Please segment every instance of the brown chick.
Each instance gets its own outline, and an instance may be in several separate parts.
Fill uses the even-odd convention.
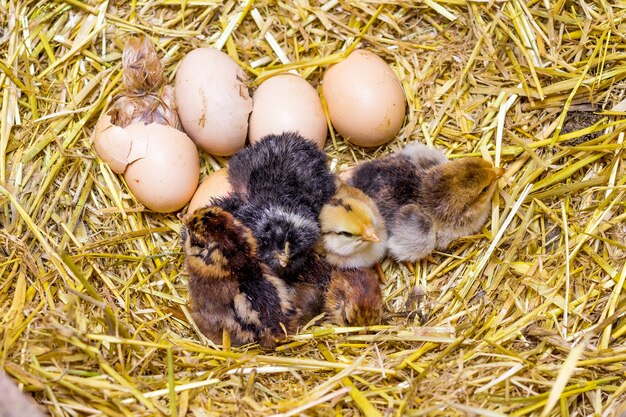
[[[319,218],[321,233],[321,246],[320,251],[324,253],[329,263],[338,268],[359,268],[372,266],[382,259],[386,251],[387,233],[384,221],[374,201],[359,189],[348,185],[337,179],[336,183],[337,191],[328,203],[323,206]]]
[[[293,289],[294,295],[293,305],[297,307],[296,319],[299,325],[303,325],[322,313],[324,309],[324,295],[329,286],[332,268],[323,256],[316,253],[312,253],[307,257],[306,262],[300,273],[295,280],[291,280],[287,281],[289,286]]]
[[[500,168],[494,168],[490,163],[479,158],[463,158],[449,162],[442,153],[419,144],[410,144],[401,151],[387,157],[363,163],[355,167],[348,183],[360,189],[371,197],[376,203],[385,220],[389,237],[387,246],[391,255],[398,261],[414,261],[424,258],[437,248],[444,250],[452,240],[478,231],[487,218],[490,201],[497,187],[497,180],[505,171]]]
[[[314,253],[309,259],[306,267],[300,275],[297,282],[290,284],[294,290],[294,304],[297,308],[297,318],[300,325],[304,325],[317,316],[324,312],[328,321],[334,324],[346,326],[361,326],[379,324],[382,316],[382,294],[379,286],[377,273],[372,268],[358,268],[343,270],[331,266],[324,257]]]
[[[426,172],[423,178],[421,204],[425,211],[430,214],[437,232],[436,239],[436,248],[441,249],[446,248],[450,242],[459,237],[468,235],[477,232],[487,219],[492,199],[497,187],[497,181],[504,173],[505,169],[493,167],[491,163],[479,158],[462,158],[433,168]]]
[[[356,269],[334,269],[331,274],[329,286],[324,296],[324,309],[330,321],[336,324],[344,326],[366,326],[380,324],[382,316],[382,294],[378,280],[378,274],[371,268],[360,268]]]
[[[223,330],[229,330],[234,346],[257,341],[264,347],[272,347],[284,334],[281,324],[290,332],[296,329],[295,312],[293,305],[293,291],[264,264],[257,259],[257,245],[250,230],[229,213],[216,206],[207,206],[186,217],[182,231],[182,238],[186,264],[189,275],[189,293],[192,309],[192,316],[200,329],[208,338],[217,343],[221,343]]]

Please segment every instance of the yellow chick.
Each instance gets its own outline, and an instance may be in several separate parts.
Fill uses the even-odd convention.
[[[337,179],[336,181],[337,191],[331,200],[323,206],[319,218],[321,230],[321,250],[326,256],[327,261],[332,265],[339,268],[358,268],[369,267],[377,263],[384,255],[386,250],[387,234],[385,223],[374,201],[362,191],[354,187],[348,185]]]

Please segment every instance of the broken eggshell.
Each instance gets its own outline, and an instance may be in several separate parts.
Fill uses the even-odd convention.
[[[182,208],[192,197],[197,187],[199,175],[199,160],[197,148],[186,134],[172,127],[155,123],[145,124],[141,122],[135,122],[124,128],[112,124],[110,116],[106,113],[101,116],[94,132],[94,147],[99,157],[110,166],[113,171],[124,176],[129,188],[138,201],[150,209],[159,212],[171,212]]]
[[[94,130],[93,143],[96,153],[116,174],[123,174],[129,162],[129,154],[133,143],[132,139],[124,129],[113,124],[109,115],[104,112],[97,123]]]

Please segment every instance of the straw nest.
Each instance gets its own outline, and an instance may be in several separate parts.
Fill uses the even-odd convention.
[[[0,272],[1,360],[3,369],[53,415],[177,416],[266,415],[613,416],[626,392],[626,294],[624,118],[626,114],[625,8],[604,0],[424,0],[415,2],[334,0],[323,2],[172,0],[141,2],[59,0],[52,2],[0,1]],[[272,74],[293,68],[317,87],[327,65],[340,61],[352,47],[365,47],[387,60],[401,79],[409,102],[406,123],[395,141],[374,151],[358,148],[333,135],[325,148],[336,170],[385,154],[413,140],[437,146],[453,158],[470,155],[482,156],[507,169],[489,221],[480,234],[459,240],[444,252],[411,268],[384,261],[386,325],[365,329],[312,325],[274,351],[261,351],[256,345],[234,348],[211,345],[190,323],[177,217],[147,212],[132,198],[122,180],[94,156],[90,136],[98,116],[121,87],[121,48],[131,34],[147,33],[157,43],[169,81],[173,79],[178,61],[193,47],[216,46],[231,54],[249,74],[254,86]],[[203,154],[203,175],[225,166],[226,160]]]

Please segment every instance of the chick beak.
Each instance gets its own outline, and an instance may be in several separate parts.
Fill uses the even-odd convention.
[[[289,262],[290,252],[289,242],[287,242],[282,253],[277,253],[276,257],[281,267],[284,268],[288,265]]]
[[[276,256],[276,257],[280,266],[284,269],[287,265],[289,260],[287,255],[281,253],[277,255]]]
[[[363,241],[364,240],[374,242],[380,242],[380,240],[373,229],[371,228],[366,228],[362,234]]]
[[[495,172],[496,178],[497,179],[502,177],[506,171],[504,168],[496,167],[497,168],[493,168],[494,172]]]

